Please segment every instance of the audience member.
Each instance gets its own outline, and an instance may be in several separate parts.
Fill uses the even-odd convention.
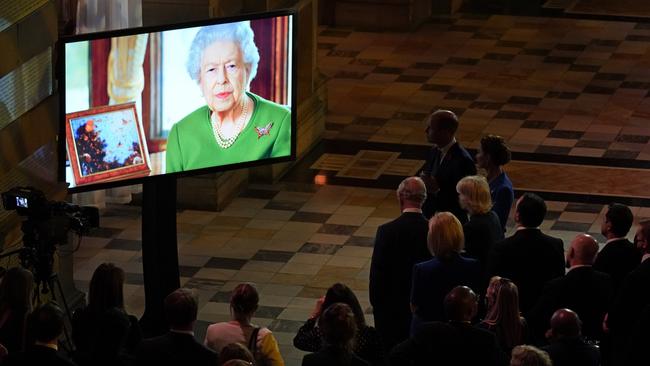
[[[75,357],[75,362],[81,366],[123,366],[132,364],[133,358],[124,352],[124,347],[131,323],[127,314],[121,309],[117,307],[105,310],[97,319],[97,328],[103,330],[97,333],[95,341],[92,348],[89,353],[82,354]]]
[[[239,360],[248,362],[248,364],[252,364],[255,360],[253,355],[248,348],[244,345],[240,343],[231,343],[222,348],[221,352],[219,355],[219,360],[222,365],[226,363],[231,360]]]
[[[509,278],[516,284],[519,291],[520,309],[527,318],[529,312],[538,300],[545,283],[554,278],[564,275],[565,269],[564,253],[562,240],[542,233],[539,227],[543,222],[546,212],[546,205],[542,198],[534,194],[527,193],[518,199],[515,210],[516,232],[510,237],[495,244],[488,261],[488,274]]]
[[[413,267],[413,281],[411,297],[411,307],[413,311],[411,334],[413,334],[418,325],[426,321],[445,320],[443,305],[443,300],[449,291],[455,287],[461,285],[478,287],[481,283],[482,275],[481,266],[475,259],[465,258],[459,253],[463,250],[464,240],[461,223],[455,216],[448,212],[437,213],[430,221],[428,236],[428,248],[434,257],[428,261],[417,264]]]
[[[509,279],[496,276],[491,279],[486,295],[487,303],[487,313],[485,318],[479,325],[479,327],[494,332],[501,348],[507,355],[511,354],[512,349],[516,346],[525,343],[527,339],[527,324],[525,319],[520,314],[519,307],[518,290],[515,284]]]
[[[511,161],[511,153],[502,137],[493,135],[488,135],[481,138],[480,145],[476,157],[477,166],[486,171],[488,181],[493,205],[492,210],[498,215],[502,229],[505,233],[508,218],[514,198],[514,193],[512,183],[503,168],[504,165]]]
[[[456,140],[455,135],[459,124],[457,116],[453,112],[446,110],[439,110],[428,116],[426,132],[427,140],[434,145],[423,169],[420,175],[426,184],[428,195],[423,207],[425,217],[430,218],[434,213],[448,211],[455,215],[463,223],[467,221],[467,217],[464,211],[460,208],[456,189],[456,185],[460,179],[466,176],[476,174],[476,168],[471,156]]]
[[[549,356],[546,352],[539,349],[533,346],[527,345],[521,345],[515,347],[512,352],[510,366],[554,366]]]
[[[344,303],[350,307],[354,316],[356,331],[354,341],[352,345],[354,353],[371,365],[384,365],[386,362],[386,357],[383,346],[378,333],[374,328],[366,324],[362,308],[355,294],[350,288],[343,284],[338,283],[329,288],[323,300],[319,300],[315,309],[311,317],[307,321],[298,331],[293,341],[295,347],[304,351],[317,352],[323,348],[322,327],[319,323],[321,318],[322,312],[327,309],[333,304],[338,303]]]
[[[566,275],[552,280],[547,283],[537,304],[531,313],[531,320],[535,319],[535,323],[531,322],[536,334],[540,338],[549,327],[548,321],[555,310],[562,308],[569,308],[576,312],[583,322],[582,333],[587,339],[600,341],[602,337],[602,322],[611,304],[613,296],[613,285],[611,277],[605,273],[594,270],[592,266],[598,251],[598,244],[594,238],[586,234],[580,234],[574,238],[566,254],[566,262],[569,269]]]
[[[36,308],[29,317],[30,331],[33,332],[34,344],[27,347],[25,351],[14,353],[10,353],[6,359],[5,364],[11,366],[29,366],[36,365],[63,366],[74,365],[71,361],[62,356],[58,351],[58,339],[63,332],[64,320],[62,310],[56,305],[51,303],[47,303]]]
[[[427,241],[428,223],[422,214],[421,208],[426,196],[426,187],[420,178],[410,177],[402,181],[396,191],[402,214],[396,219],[379,227],[375,239],[369,278],[369,292],[370,302],[373,307],[375,325],[387,349],[408,338],[411,321],[410,298],[412,279],[412,269],[415,264],[430,259],[431,255],[427,248]]]
[[[605,236],[607,240],[604,246],[598,254],[593,265],[593,269],[610,274],[614,282],[615,291],[618,291],[622,282],[626,275],[632,271],[640,262],[640,258],[639,253],[631,242],[625,238],[633,224],[633,215],[629,207],[616,203],[610,204],[601,224],[601,233]]]
[[[352,310],[347,304],[341,303],[334,303],[325,309],[319,320],[324,343],[323,347],[317,352],[309,354],[304,356],[302,366],[328,366],[332,365],[347,366],[357,366],[370,365],[367,362],[355,355],[352,351],[352,342],[355,337],[357,329],[355,315]]]
[[[258,363],[266,364],[272,366],[280,366],[284,365],[284,361],[280,353],[277,341],[270,330],[265,327],[260,327],[253,324],[252,319],[258,307],[259,297],[257,290],[251,283],[244,283],[236,286],[232,293],[230,301],[230,305],[232,320],[228,322],[223,322],[210,325],[207,330],[205,338],[205,345],[219,353],[221,352],[222,348],[229,344],[238,342],[246,345],[254,356]]]
[[[472,326],[470,321],[476,316],[478,304],[478,297],[469,287],[459,286],[452,289],[444,298],[444,306],[448,322],[435,321],[422,324],[411,338],[401,343],[394,348],[390,357],[392,365],[426,365],[430,364],[468,366],[481,365],[485,366],[498,365],[504,365],[507,361],[506,355],[502,352],[497,342],[495,335],[488,331]]]
[[[254,363],[240,359],[232,359],[220,364],[223,366],[250,366],[254,365]]]
[[[169,332],[161,336],[143,340],[138,348],[137,357],[138,363],[143,365],[166,364],[216,365],[218,360],[217,354],[197,341],[194,336],[194,326],[197,318],[198,308],[198,297],[191,289],[180,288],[168,295],[164,301],[164,309],[169,328]]]
[[[463,228],[465,241],[465,256],[477,259],[485,270],[487,263],[488,255],[493,245],[498,241],[504,239],[503,231],[497,214],[491,211],[492,202],[490,195],[490,189],[486,179],[481,176],[474,175],[465,177],[460,180],[456,188],[459,195],[460,206],[469,214],[469,221],[463,224]]]
[[[101,347],[99,337],[104,330],[97,326],[101,318],[107,310],[115,308],[125,310],[124,306],[123,287],[125,274],[123,270],[111,263],[104,263],[99,265],[93,274],[89,287],[88,302],[86,306],[75,311],[72,320],[72,337],[76,347],[74,360],[81,360],[89,358],[95,347]],[[124,345],[124,353],[133,355],[141,339],[141,330],[136,317],[129,315],[130,324],[126,341]]]
[[[541,348],[549,354],[554,366],[600,366],[600,355],[598,347],[588,343],[581,337],[581,322],[579,316],[574,311],[564,308],[556,311],[552,316],[550,322],[551,327],[546,334],[549,341],[549,345]]]
[[[607,323],[612,336],[614,356],[617,365],[624,365],[623,359],[625,358],[626,353],[629,353],[628,347],[638,325],[643,318],[644,311],[650,304],[650,293],[647,288],[650,283],[650,221],[643,221],[639,225],[635,238],[636,245],[642,252],[642,259],[641,264],[628,275],[623,282],[617,297],[609,314]],[[647,345],[647,341],[643,344]]]
[[[31,309],[31,304],[33,288],[33,276],[31,272],[21,267],[12,267],[6,271],[0,283],[0,344],[4,346],[9,354],[14,352],[23,351],[25,344],[25,336],[26,318]]]

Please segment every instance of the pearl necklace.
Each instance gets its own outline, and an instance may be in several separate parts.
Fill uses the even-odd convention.
[[[217,143],[222,149],[226,149],[233,145],[242,131],[244,127],[246,120],[248,110],[247,109],[247,99],[244,94],[244,100],[242,104],[242,108],[239,119],[237,121],[235,126],[236,132],[232,137],[226,138],[223,135],[221,131],[221,123],[218,123],[215,119],[215,114],[213,113],[211,120],[212,123],[214,136]]]

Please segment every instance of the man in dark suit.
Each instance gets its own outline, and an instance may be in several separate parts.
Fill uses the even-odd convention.
[[[581,322],[579,316],[574,311],[564,308],[554,312],[550,321],[551,327],[546,334],[550,344],[541,349],[546,351],[553,362],[553,366],[600,366],[600,353],[597,347],[586,342],[581,336]]]
[[[194,338],[193,328],[197,317],[198,307],[198,300],[196,295],[189,289],[180,288],[168,295],[164,301],[165,312],[170,328],[169,332],[161,336],[148,339],[142,341],[136,355],[137,364],[143,365],[158,364],[181,364],[204,365],[217,365],[218,359],[217,354],[200,343]]]
[[[548,321],[555,310],[563,308],[569,308],[576,312],[583,322],[582,333],[587,339],[600,341],[602,337],[602,322],[611,305],[613,294],[613,283],[611,278],[608,274],[594,270],[592,265],[599,249],[597,241],[591,236],[586,234],[579,234],[574,238],[566,255],[567,265],[569,269],[566,275],[552,280],[547,283],[537,304],[531,313],[529,322],[537,335],[541,336],[549,327]]]
[[[617,291],[626,275],[632,271],[640,262],[640,257],[639,253],[631,242],[625,238],[633,224],[633,215],[631,211],[627,206],[618,203],[614,203],[609,205],[607,212],[603,218],[601,226],[601,232],[607,239],[606,243],[598,254],[593,266],[596,270],[610,274],[614,282],[615,291]]]
[[[549,236],[541,232],[539,227],[542,223],[546,213],[546,205],[542,198],[534,194],[526,193],[517,200],[514,218],[517,226],[515,234],[495,244],[488,260],[488,274],[510,278],[518,286],[520,302],[520,309],[526,317],[539,298],[546,282],[557,277],[564,275],[565,267],[563,244],[561,239]]]
[[[426,132],[428,141],[434,145],[430,155],[420,175],[426,184],[428,195],[423,207],[425,217],[429,218],[436,212],[450,211],[463,223],[467,222],[467,214],[460,208],[456,186],[463,177],[476,174],[476,167],[471,156],[456,140],[455,135],[459,124],[457,116],[452,111],[438,110],[428,118]]]
[[[3,365],[16,366],[46,365],[51,366],[65,366],[74,365],[71,361],[62,356],[58,351],[58,339],[63,332],[64,323],[63,312],[59,307],[51,303],[47,303],[35,309],[28,319],[28,322],[33,329],[35,341],[33,345],[29,346],[25,351],[11,354],[9,354]]]
[[[647,290],[650,283],[650,221],[645,221],[640,223],[635,238],[636,245],[642,252],[642,261],[624,280],[621,286],[617,297],[609,314],[607,324],[612,336],[616,365],[627,365],[623,360],[627,354],[635,351],[629,349],[631,337],[638,331],[637,327],[647,315],[641,316],[650,304],[650,291]]]
[[[422,204],[426,197],[426,188],[422,180],[417,177],[410,177],[401,182],[397,190],[397,196],[402,214],[396,219],[379,227],[376,235],[369,277],[369,295],[373,310],[375,326],[382,338],[387,349],[408,338],[411,319],[410,298],[413,268],[414,264],[425,261],[431,258],[427,245],[428,222],[422,214]]]
[[[435,321],[422,324],[413,337],[397,345],[392,351],[390,357],[392,365],[454,365],[463,366],[476,365],[493,366],[507,364],[507,357],[500,349],[495,335],[488,331],[471,326],[471,321],[477,313],[478,297],[471,289],[465,286],[457,286],[444,298],[444,305],[449,321],[447,322]]]

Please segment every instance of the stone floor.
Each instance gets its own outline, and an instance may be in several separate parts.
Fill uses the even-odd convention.
[[[462,15],[445,22],[426,24],[413,33],[371,33],[345,29],[326,28],[320,31],[318,59],[321,71],[328,79],[329,105],[325,140],[276,185],[252,185],[221,212],[179,210],[177,219],[181,284],[198,289],[201,299],[197,337],[201,338],[209,323],[229,319],[228,298],[230,289],[242,281],[256,282],[262,297],[256,321],[273,329],[288,365],[299,365],[303,354],[291,345],[294,333],[311,312],[317,298],[334,282],[343,282],[354,289],[368,313],[368,271],[376,227],[400,214],[393,190],[404,177],[419,171],[426,148],[423,121],[428,112],[440,108],[452,109],[461,116],[460,142],[474,149],[483,133],[496,133],[504,136],[515,151],[513,162],[507,167],[518,193],[535,190],[548,199],[549,212],[542,228],[568,242],[578,233],[588,232],[598,236],[605,202],[622,201],[632,205],[636,218],[650,217],[646,180],[650,158],[650,111],[649,24],[504,16]],[[97,264],[111,260],[127,272],[126,298],[128,311],[139,316],[144,311],[139,207],[113,204],[102,213],[101,228],[84,238],[75,256],[75,281],[84,290]]]

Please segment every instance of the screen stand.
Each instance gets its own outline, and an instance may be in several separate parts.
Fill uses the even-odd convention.
[[[143,183],[142,222],[142,258],[145,298],[145,310],[140,322],[144,337],[150,337],[160,335],[166,332],[168,328],[164,313],[163,304],[165,297],[170,293],[180,287],[180,282],[177,243],[176,210],[176,178],[163,176],[152,181]]]

